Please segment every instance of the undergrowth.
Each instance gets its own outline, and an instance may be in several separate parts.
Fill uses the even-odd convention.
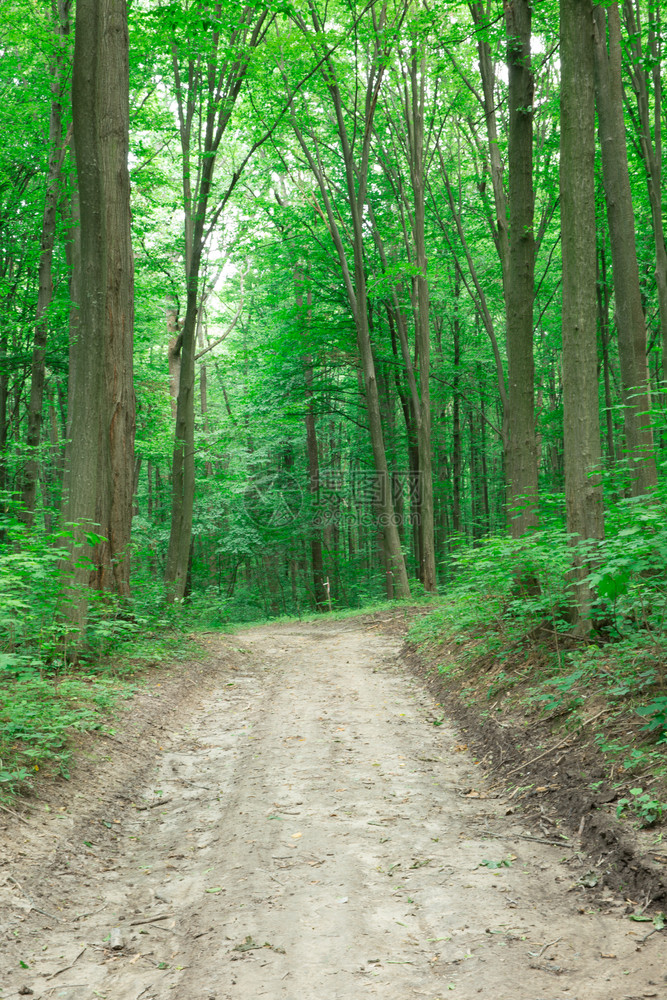
[[[193,654],[186,630],[192,630],[186,609],[152,601],[144,590],[132,604],[94,593],[90,594],[90,608],[85,635],[77,636],[62,615],[63,574],[62,561],[65,554],[62,536],[28,528],[8,507],[0,525],[0,803],[28,790],[34,777],[45,772],[66,777],[77,734],[110,727],[114,705],[132,696],[146,668]]]
[[[429,657],[482,715],[512,715],[520,726],[540,724],[557,738],[584,725],[593,735],[611,780],[625,793],[621,812],[635,817],[641,826],[659,822],[667,813],[667,764],[667,496],[663,491],[649,504],[632,499],[611,503],[605,540],[589,545],[590,582],[597,595],[590,634],[582,639],[571,626],[572,597],[568,578],[572,550],[563,526],[552,522],[521,541],[497,535],[459,554],[455,561],[455,581],[433,611],[413,624],[409,640],[429,647]]]

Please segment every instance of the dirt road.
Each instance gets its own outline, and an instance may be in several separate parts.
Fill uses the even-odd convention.
[[[123,784],[129,749],[117,748],[112,792],[99,788],[102,813],[89,802],[63,799],[59,817],[50,815],[43,861],[0,853],[0,997],[30,996],[74,1000],[168,1000],[357,1000],[361,998],[446,1000],[615,1000],[667,996],[664,934],[656,933],[640,944],[653,925],[629,921],[623,900],[576,884],[593,880],[575,842],[554,846],[558,828],[534,829],[487,782],[458,736],[442,722],[432,698],[396,661],[400,641],[351,621],[333,624],[257,628],[234,637],[236,665],[223,670],[189,713],[173,716],[171,732],[161,732],[142,788]],[[30,841],[32,818],[22,824]]]

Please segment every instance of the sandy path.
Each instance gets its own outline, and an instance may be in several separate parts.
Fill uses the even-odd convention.
[[[163,738],[150,782],[130,798],[118,797],[112,814],[90,833],[88,845],[64,840],[55,865],[26,885],[0,879],[1,998],[25,995],[73,1000],[152,998],[182,1000],[316,1000],[488,998],[495,1000],[616,1000],[667,996],[664,935],[656,934],[637,947],[651,925],[629,922],[619,899],[593,902],[589,890],[575,885],[591,866],[574,848],[541,844],[542,831],[528,828],[507,802],[490,794],[481,771],[446,725],[435,727],[433,699],[395,662],[399,641],[351,623],[254,629],[237,637],[239,665],[186,722]],[[110,949],[112,930],[122,948]]]

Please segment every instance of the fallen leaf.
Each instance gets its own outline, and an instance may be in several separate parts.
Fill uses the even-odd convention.
[[[301,838],[302,837],[302,833],[301,832],[297,832],[297,833],[292,834],[292,838],[295,839]]]

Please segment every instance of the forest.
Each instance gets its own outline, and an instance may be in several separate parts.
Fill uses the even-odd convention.
[[[615,698],[629,697],[653,735],[667,741],[667,572],[666,484],[667,278],[662,161],[665,13],[662,1],[497,0],[294,0],[241,4],[225,0],[6,0],[0,32],[3,119],[0,164],[0,660],[4,692],[23,677],[30,703],[39,683],[78,663],[91,663],[138,634],[360,608],[377,601],[431,601],[442,628],[469,626],[486,633],[489,651],[541,636],[565,698],[586,669],[599,672]],[[27,708],[16,726],[4,716],[7,746],[23,734]],[[0,768],[8,787],[26,772]]]

